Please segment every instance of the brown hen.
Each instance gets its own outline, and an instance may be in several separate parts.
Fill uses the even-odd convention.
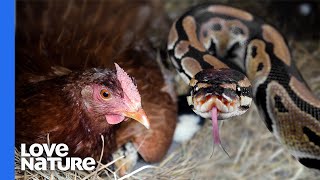
[[[134,144],[145,161],[154,162],[161,160],[166,153],[171,143],[176,121],[176,104],[167,91],[165,80],[157,63],[155,50],[151,45],[149,31],[157,29],[157,38],[152,38],[153,42],[159,42],[166,34],[168,27],[161,14],[161,3],[157,1],[136,1],[128,3],[123,1],[17,1],[16,44],[16,145],[25,142],[29,144],[46,142],[47,133],[49,133],[50,142],[67,143],[73,155],[84,157],[91,156],[98,160],[102,145],[100,134],[104,135],[105,139],[104,160],[108,160],[111,153],[124,144],[130,141]],[[141,104],[150,121],[150,129],[148,130],[136,121],[122,121],[122,116],[131,116],[117,111],[119,117],[108,119],[105,105],[103,113],[94,109],[96,101],[86,101],[85,97],[89,97],[98,92],[104,94],[101,88],[105,87],[112,97],[121,96],[121,92],[128,91],[116,75],[116,71],[105,70],[105,68],[114,69],[114,63],[118,63],[130,76],[134,78],[141,96]],[[119,125],[110,125],[114,123],[122,122]],[[117,109],[110,105],[110,109]],[[90,118],[83,118],[84,114]],[[160,26],[163,21],[165,25]]]

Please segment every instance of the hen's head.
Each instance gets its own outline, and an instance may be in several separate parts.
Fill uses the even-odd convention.
[[[81,94],[84,106],[89,114],[95,117],[105,117],[107,122],[110,124],[117,124],[121,122],[126,119],[126,117],[136,120],[142,124],[147,128],[151,127],[150,126],[148,119],[141,105],[141,97],[139,93],[136,85],[134,81],[119,65],[115,64],[116,68],[116,72],[103,69],[93,69],[94,72],[90,72],[91,76],[91,83],[84,86],[81,91]]]

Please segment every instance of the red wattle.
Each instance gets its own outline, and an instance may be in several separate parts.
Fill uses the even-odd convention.
[[[124,116],[118,115],[105,115],[105,117],[108,123],[111,124],[117,124],[123,121],[124,120]]]

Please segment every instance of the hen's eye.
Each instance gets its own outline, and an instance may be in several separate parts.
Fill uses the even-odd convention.
[[[108,90],[104,89],[103,88],[100,92],[101,97],[104,99],[108,99],[112,96],[111,95]]]
[[[238,85],[236,88],[236,92],[238,96],[241,96],[241,89]]]

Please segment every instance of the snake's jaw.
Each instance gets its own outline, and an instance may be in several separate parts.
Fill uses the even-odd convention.
[[[187,100],[189,104],[192,108],[194,112],[204,118],[210,118],[211,116],[211,111],[213,107],[216,107],[218,111],[218,119],[221,120],[230,118],[230,117],[242,114],[247,110],[240,109],[240,102],[238,98],[235,99],[231,101],[228,101],[222,97],[213,95],[206,95],[208,96],[199,97],[195,97],[189,96],[188,95]]]
[[[244,109],[245,110],[249,109],[249,107],[250,107],[252,102],[252,98],[250,97],[245,96],[241,96],[240,99],[240,108]]]
[[[223,98],[219,96],[215,96],[209,95],[202,99],[207,99],[205,100],[200,100],[191,96],[188,96],[187,99],[189,104],[192,108],[194,112],[204,118],[210,118],[211,116],[211,111],[213,107],[216,107],[218,111],[218,119],[221,120],[227,119],[236,116],[244,114],[249,108],[251,104],[251,100],[249,99],[245,99],[247,105],[243,106],[242,106],[240,102],[241,100],[237,98],[231,101],[230,102]]]

